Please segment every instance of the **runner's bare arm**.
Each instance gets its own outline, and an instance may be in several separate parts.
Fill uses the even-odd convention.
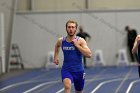
[[[61,44],[62,38],[61,39],[60,37],[55,45],[54,58],[54,62],[57,66],[59,63],[59,53]]]
[[[140,35],[138,35],[135,40],[132,50],[133,55],[137,50],[138,48],[138,46],[140,43]]]
[[[79,50],[83,55],[89,58],[93,55],[92,54],[91,51],[87,45],[86,41],[82,38],[79,38],[77,43],[77,40],[72,40],[74,44]]]

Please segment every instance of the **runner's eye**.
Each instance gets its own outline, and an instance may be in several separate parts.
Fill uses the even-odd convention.
[[[68,26],[68,28],[75,28],[75,26]]]

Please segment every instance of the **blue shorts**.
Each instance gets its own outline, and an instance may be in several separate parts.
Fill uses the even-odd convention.
[[[85,78],[85,74],[84,71],[76,72],[70,72],[65,70],[61,70],[62,80],[62,82],[65,78],[69,78],[72,82],[73,83],[74,83],[75,90],[78,91],[82,91],[84,87]]]

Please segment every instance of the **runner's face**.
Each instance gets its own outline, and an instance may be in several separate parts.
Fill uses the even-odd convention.
[[[75,23],[68,23],[67,26],[66,30],[68,35],[70,36],[74,36],[76,32],[76,28],[77,30],[76,25]]]

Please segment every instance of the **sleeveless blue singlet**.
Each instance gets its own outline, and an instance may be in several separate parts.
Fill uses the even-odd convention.
[[[84,69],[82,63],[82,53],[76,48],[72,42],[68,42],[66,41],[66,37],[63,37],[62,44],[62,46],[61,47],[64,55],[64,59],[63,63],[62,70],[66,70],[72,72],[76,72],[85,70]],[[77,35],[76,38],[77,42],[79,38]]]

